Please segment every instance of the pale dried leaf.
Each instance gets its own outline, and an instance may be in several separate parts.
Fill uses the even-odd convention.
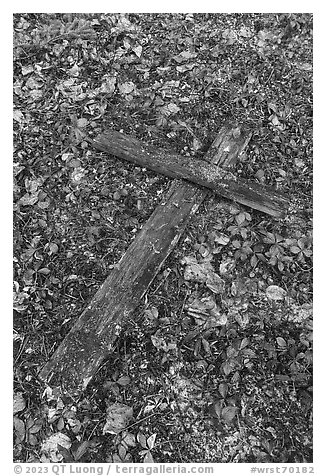
[[[117,434],[129,425],[129,423],[133,416],[133,408],[123,404],[116,403],[108,406],[107,409],[106,422],[103,429],[103,434],[109,433],[112,434]]]
[[[278,286],[274,285],[270,285],[266,290],[266,296],[270,299],[276,301],[280,300],[284,300],[287,295],[286,291],[282,288]]]
[[[13,414],[15,414],[21,411],[26,407],[26,403],[22,393],[20,392],[18,392],[14,394],[13,405]]]
[[[45,440],[42,445],[41,450],[45,455],[45,456],[49,458],[51,462],[58,462],[62,461],[63,457],[60,453],[58,449],[58,445],[59,445],[69,450],[71,446],[71,439],[63,433],[59,432],[52,435]]]

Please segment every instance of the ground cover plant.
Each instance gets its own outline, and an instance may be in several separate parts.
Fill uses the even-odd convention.
[[[14,14],[14,457],[15,462],[236,462],[312,462],[312,16],[308,14]],[[235,172],[241,177],[274,186],[288,195],[292,205],[285,219],[276,219],[211,195],[193,217],[179,243],[158,274],[110,356],[78,400],[40,382],[38,373],[131,243],[167,190],[169,179],[95,150],[89,141],[108,127],[128,133],[147,143],[201,158],[227,119],[252,130],[252,139]]]

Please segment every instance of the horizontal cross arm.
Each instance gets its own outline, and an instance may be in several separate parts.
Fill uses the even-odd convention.
[[[289,205],[287,198],[281,193],[269,187],[256,183],[237,178],[234,174],[213,163],[191,157],[187,157],[148,145],[128,135],[112,130],[108,130],[93,141],[94,146],[100,150],[172,178],[183,179],[210,189],[217,194],[278,218],[285,215]],[[220,144],[221,153],[226,155],[230,153],[229,144],[225,142]]]

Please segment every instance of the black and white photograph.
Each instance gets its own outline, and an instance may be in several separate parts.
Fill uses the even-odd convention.
[[[25,462],[40,471],[47,466],[57,475],[79,473],[107,474],[105,467],[164,473],[173,463],[179,472],[213,473],[214,464],[246,464],[248,474],[263,468],[291,467],[295,473],[313,473],[313,213],[313,13],[175,13],[16,13],[12,14],[13,44],[13,360],[13,460],[16,474],[24,474]]]

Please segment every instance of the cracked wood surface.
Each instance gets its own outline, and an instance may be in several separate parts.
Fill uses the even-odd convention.
[[[206,157],[202,160],[191,157],[187,157],[169,152],[163,149],[150,146],[128,135],[112,130],[108,130],[96,138],[92,143],[98,149],[114,155],[118,157],[172,178],[183,179],[204,187],[211,189],[214,193],[278,218],[285,216],[289,203],[285,196],[271,187],[264,186],[260,184],[237,178],[230,170],[226,170],[222,155],[227,158],[230,152],[232,156],[232,148],[236,148],[236,143],[232,143],[232,138],[227,136],[223,138],[224,144],[220,143],[221,160],[218,165],[214,162],[209,162]]]

